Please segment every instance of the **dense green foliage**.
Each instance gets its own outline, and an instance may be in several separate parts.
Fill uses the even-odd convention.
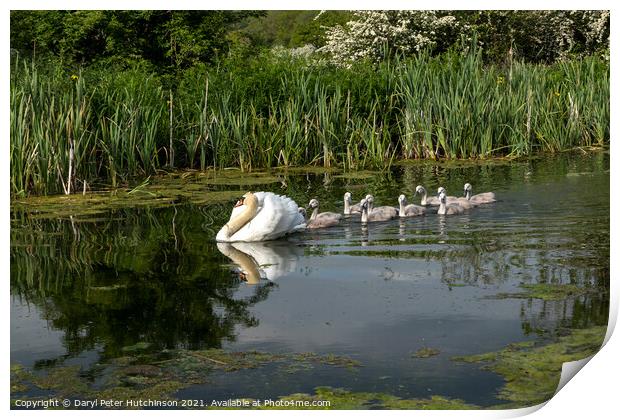
[[[241,24],[240,33],[248,37],[257,45],[270,47],[278,45],[291,48],[300,47],[309,44],[319,47],[323,46],[325,42],[324,35],[324,29],[338,24],[344,24],[351,18],[351,13],[346,11],[325,11],[321,12],[314,10],[291,10],[287,11],[268,11],[264,16],[254,17]]]
[[[464,158],[527,154],[539,150],[557,151],[577,146],[602,145],[609,141],[609,62],[597,56],[561,61],[551,65],[529,63],[504,54],[512,45],[503,41],[481,48],[475,38],[438,54],[431,47],[411,57],[395,56],[377,64],[362,60],[347,67],[329,64],[320,54],[257,48],[281,44],[293,47],[314,39],[320,45],[322,24],[340,24],[351,15],[338,12],[324,13],[316,19],[308,12],[248,12],[204,11],[14,11],[11,15],[11,191],[17,194],[71,192],[99,182],[114,186],[136,177],[143,178],[165,167],[197,168],[238,166],[244,170],[305,164],[340,165],[349,168],[389,166],[394,158]],[[458,19],[482,19],[490,26],[494,15],[472,12]],[[258,37],[257,22],[266,22],[264,37]],[[503,59],[489,64],[490,51]],[[490,29],[480,34],[485,40],[493,39]]]
[[[391,51],[398,52],[398,38],[405,36],[408,44],[420,44],[422,38],[429,35],[426,30],[434,31],[434,52],[439,53],[459,42],[462,35],[470,38],[476,34],[485,62],[500,63],[511,57],[521,61],[547,63],[566,58],[609,54],[609,11],[477,11],[473,10],[416,12],[380,11],[368,12],[293,10],[285,11],[159,11],[137,10],[27,11],[11,11],[11,48],[26,57],[54,56],[67,65],[100,63],[106,65],[111,62],[129,64],[139,61],[147,62],[159,74],[175,73],[200,62],[213,63],[219,58],[241,53],[255,55],[262,49],[277,46],[295,48],[310,44],[316,47],[324,47],[333,28],[344,27],[354,45],[366,42],[355,31],[374,34],[368,40],[381,44],[384,40]],[[430,14],[444,20],[441,29],[426,21]],[[382,41],[372,38],[384,34],[388,37]],[[354,26],[357,21],[366,19],[365,24]]]
[[[11,47],[25,55],[55,56],[70,64],[82,64],[119,62],[126,63],[145,61],[161,72],[183,69],[200,62],[213,62],[219,56],[228,52],[233,40],[227,36],[235,24],[249,17],[262,15],[262,12],[239,11],[159,11],[85,10],[81,11],[12,11],[11,16]]]

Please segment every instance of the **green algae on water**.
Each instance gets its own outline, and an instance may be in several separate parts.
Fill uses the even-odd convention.
[[[538,346],[534,341],[512,344],[499,351],[476,355],[455,357],[451,359],[456,362],[481,363],[483,369],[492,371],[504,377],[506,384],[497,392],[497,397],[508,402],[497,408],[514,408],[532,406],[545,402],[553,396],[558,385],[563,363],[581,359],[591,356],[599,350],[606,332],[606,327],[601,326],[585,329],[572,330],[572,334],[559,338],[555,343]]]
[[[177,185],[181,182],[187,185],[207,185],[230,186],[245,186],[264,185],[281,182],[281,177],[276,174],[264,171],[260,171],[244,172],[237,168],[229,168],[224,170],[193,171],[189,170],[184,171],[167,173],[165,177],[157,177],[156,180],[157,185]]]
[[[169,207],[179,203],[190,203],[199,205],[231,202],[248,191],[238,190],[233,191],[189,190],[181,188],[148,186],[146,191],[131,192],[126,190],[115,190],[94,193],[65,195],[39,196],[12,200],[10,209],[27,212],[31,218],[71,218],[76,217],[78,221],[85,218],[104,214],[111,211],[129,208],[156,208]]]
[[[428,358],[439,355],[441,350],[434,348],[427,347],[423,347],[419,349],[412,355],[412,357],[419,358]]]
[[[34,387],[51,396],[67,398],[76,397],[87,399],[146,400],[150,399],[163,400],[174,400],[174,393],[195,384],[203,384],[209,381],[211,374],[218,372],[225,373],[271,366],[285,373],[312,369],[317,366],[352,369],[362,366],[358,361],[343,355],[307,353],[278,354],[256,351],[228,351],[216,348],[200,350],[163,350],[159,352],[144,353],[152,346],[148,343],[141,342],[123,348],[123,356],[96,364],[99,370],[105,373],[96,386],[91,382],[89,372],[84,372],[80,365],[62,366],[46,369],[39,369],[37,373],[30,372],[21,365],[11,366],[11,393],[18,395]]]
[[[390,394],[370,392],[354,392],[342,389],[327,387],[318,387],[313,394],[298,393],[281,397],[279,406],[276,402],[275,406],[264,406],[260,408],[267,409],[273,408],[278,409],[338,409],[342,410],[361,409],[389,409],[444,410],[477,409],[477,406],[469,404],[457,399],[451,399],[440,396],[432,396],[428,399],[403,399]],[[308,406],[292,405],[286,405],[286,402],[303,402],[308,401]],[[316,406],[309,405],[321,401],[328,401],[330,405]]]
[[[31,388],[27,383],[31,382],[34,376],[29,372],[21,365],[17,364],[12,364],[10,367],[10,372],[11,394],[21,393],[26,391]]]
[[[571,284],[555,284],[539,283],[537,284],[521,284],[520,286],[523,290],[522,292],[508,293],[501,293],[488,297],[492,299],[526,299],[530,298],[546,300],[562,300],[579,296],[590,293],[597,292],[596,288],[589,286],[582,286]]]

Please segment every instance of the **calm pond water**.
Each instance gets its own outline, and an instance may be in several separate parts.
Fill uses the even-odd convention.
[[[551,301],[527,298],[499,299],[495,295],[521,291],[519,284],[539,283],[590,285],[609,291],[609,154],[603,153],[565,155],[505,163],[397,166],[388,174],[345,177],[334,174],[299,174],[286,177],[286,193],[304,206],[314,196],[322,202],[322,211],[341,211],[343,192],[352,191],[355,200],[372,191],[378,205],[397,205],[396,198],[402,192],[412,201],[415,185],[422,184],[432,191],[443,184],[451,195],[460,195],[464,182],[472,182],[475,192],[495,191],[499,201],[456,216],[431,215],[364,226],[353,216],[337,227],[296,234],[284,240],[267,243],[224,245],[214,243],[215,232],[228,220],[233,203],[203,206],[181,203],[165,208],[116,210],[97,217],[62,219],[37,218],[27,211],[11,211],[11,362],[41,373],[54,366],[81,365],[83,374],[95,383],[105,375],[105,362],[123,354],[123,348],[149,342],[151,350],[220,348],[238,351],[257,350],[275,353],[302,352],[342,355],[358,360],[363,366],[354,369],[326,366],[289,373],[268,367],[232,372],[214,372],[207,384],[196,384],[174,394],[180,398],[223,399],[239,397],[272,398],[299,392],[311,393],[316,386],[340,387],[355,391],[384,392],[408,399],[440,395],[483,406],[500,403],[495,396],[504,379],[475,365],[452,363],[451,357],[497,350],[510,343],[538,338],[552,339],[567,329],[607,324],[608,292]],[[423,346],[440,350],[437,356],[422,359],[411,356]],[[282,193],[281,182],[251,188]],[[31,390],[16,396],[40,396]],[[251,189],[237,184],[229,189]]]

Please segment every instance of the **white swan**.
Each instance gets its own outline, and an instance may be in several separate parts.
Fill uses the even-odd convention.
[[[232,211],[230,219],[220,230],[215,238],[219,242],[251,242],[276,239],[290,233],[305,229],[306,225],[304,218],[300,213],[297,205],[292,199],[269,192],[258,192],[254,193],[248,192],[238,201]]]
[[[424,215],[426,212],[426,208],[422,206],[418,206],[414,204],[407,205],[406,195],[402,194],[398,197],[399,207],[399,215],[402,219],[402,217],[407,217]]]
[[[316,199],[311,199],[308,205],[309,208],[314,209],[309,219],[306,223],[306,227],[309,229],[324,228],[333,226],[339,223],[342,216],[341,214],[332,212],[327,212],[319,213],[319,201]]]
[[[370,202],[368,198],[361,199],[360,205],[362,209],[361,219],[361,223],[364,224],[370,222],[387,221],[393,219],[395,216],[382,212],[378,212],[370,213],[369,210]]]
[[[439,194],[440,205],[437,214],[442,215],[462,214],[466,209],[457,204],[446,204],[446,195],[444,191]]]
[[[344,197],[344,209],[343,213],[346,215],[354,214],[358,214],[361,213],[361,208],[359,204],[356,204],[352,205],[352,194],[349,192],[345,192]]]
[[[456,204],[466,209],[470,209],[476,207],[479,203],[469,200],[465,197],[447,196],[447,190],[443,187],[438,187],[438,195],[442,193],[446,194],[446,204],[450,205],[451,204]]]
[[[492,203],[497,201],[494,192],[489,192],[481,193],[473,195],[472,194],[473,189],[471,183],[466,183],[464,186],[464,192],[465,196],[468,200],[477,204],[483,204]]]
[[[384,206],[374,207],[374,195],[368,194],[365,199],[367,201],[368,211],[368,215],[376,215],[376,218],[380,218],[385,220],[389,220],[398,217],[398,211],[395,207],[389,206]]]
[[[436,197],[427,197],[427,192],[426,190],[423,186],[419,185],[416,188],[414,195],[420,194],[422,195],[421,204],[423,206],[436,206],[440,205],[440,200]]]

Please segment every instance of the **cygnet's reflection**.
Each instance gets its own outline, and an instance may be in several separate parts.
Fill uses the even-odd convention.
[[[368,227],[366,224],[362,224],[361,229],[361,246],[368,246],[369,244],[369,236]]]
[[[405,221],[401,218],[399,221],[399,241],[405,241],[406,231],[406,226]]]
[[[441,243],[445,243],[445,237],[447,236],[446,221],[446,216],[444,215],[438,215],[439,235],[439,236],[443,239],[438,242]]]
[[[217,243],[218,250],[232,260],[234,264],[238,266],[240,278],[250,284],[258,284],[261,280],[273,281],[282,276],[296,269],[298,260],[303,251],[301,247],[288,242],[253,242],[249,243],[239,242],[233,243]]]

